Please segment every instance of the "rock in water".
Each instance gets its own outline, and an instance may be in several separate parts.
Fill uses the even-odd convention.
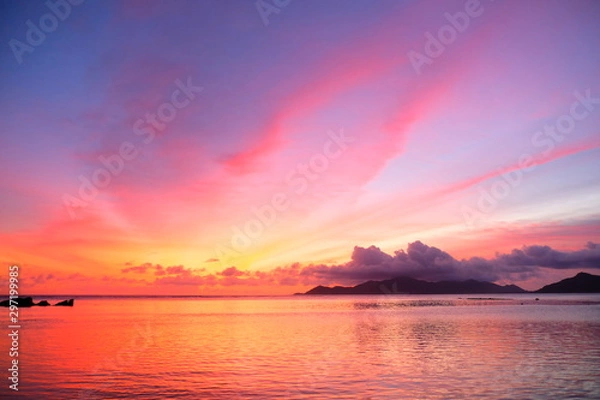
[[[13,299],[12,304],[10,300],[10,299],[5,300],[1,302],[0,301],[0,306],[7,307],[9,307],[11,304],[20,307],[30,307],[35,305],[32,298],[30,297],[19,297],[15,299]],[[16,305],[15,303],[16,300]]]
[[[55,304],[55,306],[73,306],[74,304],[74,299],[68,299],[70,300],[65,300]]]

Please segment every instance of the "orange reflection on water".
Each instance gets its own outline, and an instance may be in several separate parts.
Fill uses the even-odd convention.
[[[584,315],[577,321],[557,308],[550,317],[540,319],[538,309],[514,305],[450,305],[440,302],[425,306],[388,296],[354,298],[349,296],[337,298],[306,297],[226,299],[79,299],[74,308],[35,308],[22,310],[23,327],[21,341],[21,388],[36,398],[113,398],[136,394],[144,398],[326,398],[445,398],[475,396],[494,398],[508,396],[518,397],[548,389],[548,382],[563,382],[576,376],[580,385],[587,384],[592,393],[600,389],[591,382],[600,362],[598,323]],[[572,364],[568,371],[552,366],[551,359]],[[587,354],[588,362],[581,363],[582,354]],[[592,308],[585,312],[599,312]],[[7,345],[5,337],[0,344]]]

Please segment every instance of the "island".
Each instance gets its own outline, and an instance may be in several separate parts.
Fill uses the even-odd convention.
[[[529,292],[515,285],[500,285],[490,282],[473,280],[455,281],[443,281],[433,282],[411,278],[407,276],[378,281],[371,280],[351,287],[339,286],[329,287],[319,285],[304,293],[297,293],[301,295],[349,295],[366,294],[370,295],[381,294],[510,294],[527,293]],[[600,276],[581,272],[575,276],[540,288],[534,293],[600,293]]]
[[[600,293],[600,276],[582,272],[581,272],[573,277],[565,279],[555,283],[547,285],[536,291],[536,293]]]
[[[304,294],[311,295],[354,294],[490,294],[513,293],[526,293],[525,290],[515,285],[509,285],[501,286],[493,283],[474,280],[456,281],[446,281],[432,282],[406,277],[399,277],[380,281],[368,281],[352,287],[334,286],[336,287],[317,286]]]

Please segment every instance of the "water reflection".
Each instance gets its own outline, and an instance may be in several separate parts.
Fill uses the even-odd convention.
[[[447,298],[396,298],[392,296],[348,296],[341,298],[236,299],[187,300],[183,299],[119,300],[110,299],[81,301],[72,310],[30,309],[23,312],[22,384],[29,398],[73,399],[88,395],[92,398],[128,398],[135,394],[144,399],[220,399],[224,398],[297,399],[369,398],[378,399],[418,398],[554,398],[559,397],[600,398],[600,307],[596,305],[534,304],[521,306],[514,301],[486,304]],[[0,346],[7,346],[7,338],[1,337]]]

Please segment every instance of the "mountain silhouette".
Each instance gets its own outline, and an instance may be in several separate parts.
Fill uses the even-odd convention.
[[[600,293],[600,276],[581,272],[576,275],[576,276],[562,280],[558,282],[544,286],[536,292],[539,293]]]
[[[511,293],[525,293],[526,291],[515,285],[510,285],[502,286],[489,282],[484,282],[475,280],[455,281],[446,281],[432,282],[406,277],[399,277],[381,281],[368,281],[352,287],[335,286],[335,287],[318,286],[306,292],[307,295],[325,295],[348,294],[391,294],[395,293],[402,294],[488,294]]]

